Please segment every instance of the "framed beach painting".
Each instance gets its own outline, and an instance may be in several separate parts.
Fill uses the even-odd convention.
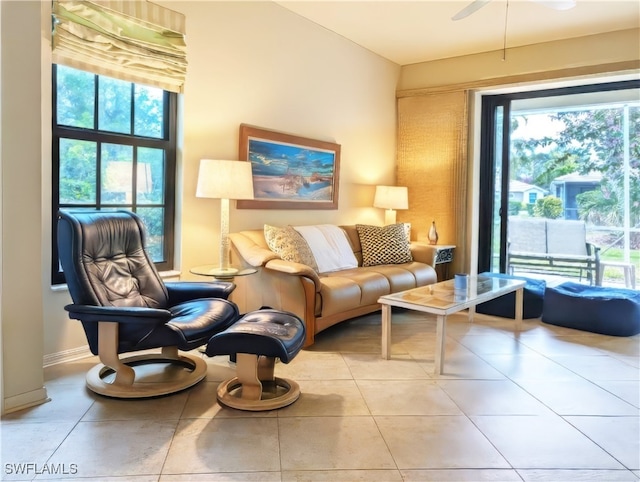
[[[244,209],[338,209],[338,191],[340,156],[340,144],[310,139],[242,124],[240,128],[239,149],[239,159],[251,162],[254,188],[254,200],[237,200],[237,208]]]

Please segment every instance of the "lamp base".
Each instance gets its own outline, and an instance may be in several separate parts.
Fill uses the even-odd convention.
[[[236,268],[228,267],[224,268],[220,267],[222,268],[216,268],[211,270],[210,272],[213,277],[220,278],[232,278],[237,274],[239,270]]]
[[[385,211],[385,225],[397,224],[396,223],[396,211],[393,209],[388,209],[386,210]]]

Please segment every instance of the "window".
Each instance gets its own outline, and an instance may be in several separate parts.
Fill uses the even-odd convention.
[[[56,235],[58,209],[126,209],[137,213],[146,224],[148,250],[159,271],[173,268],[174,211],[175,203],[176,112],[177,94],[160,89],[106,77],[60,65],[53,65],[53,122],[52,157],[53,161],[52,198],[53,231],[52,242],[52,280],[54,284],[64,283],[64,277],[59,265]]]
[[[510,215],[505,207],[508,201],[497,187],[510,179],[523,180],[540,188],[538,198],[546,198],[544,191],[552,194],[539,212],[529,211],[528,216],[584,220],[587,232],[587,242],[600,247],[600,261],[623,260],[628,263],[638,259],[638,242],[640,238],[639,177],[637,168],[640,121],[639,79],[624,81],[483,96],[480,159],[480,235],[478,249],[478,272],[494,270],[507,273],[508,257],[508,227]],[[605,273],[605,282],[619,282]]]
[[[529,204],[535,204],[537,199],[537,193],[533,192],[530,192],[529,195]]]

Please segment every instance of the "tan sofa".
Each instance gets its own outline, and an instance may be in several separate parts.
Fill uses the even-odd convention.
[[[362,267],[362,250],[358,233],[355,225],[342,226],[358,262],[358,267],[319,275],[313,268],[304,264],[283,260],[269,248],[263,230],[250,230],[230,234],[233,262],[244,267],[255,267],[259,272],[242,280],[248,283],[248,296],[254,306],[268,306],[297,314],[304,320],[307,330],[306,346],[312,345],[316,334],[342,321],[379,310],[380,306],[377,302],[380,296],[434,283],[438,280],[434,267],[436,251],[432,246],[419,243],[411,243],[411,253],[413,261],[400,264],[388,264]]]

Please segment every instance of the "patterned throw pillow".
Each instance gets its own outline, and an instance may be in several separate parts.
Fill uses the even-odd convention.
[[[362,248],[363,266],[371,266],[385,264],[399,264],[413,261],[410,249],[410,242],[407,234],[407,230],[404,224],[399,223],[382,227],[356,224],[356,227]]]
[[[275,253],[279,255],[282,260],[300,263],[310,267],[317,272],[318,268],[314,257],[305,239],[291,226],[281,227],[276,227],[265,224],[264,229],[265,239],[270,249]]]

